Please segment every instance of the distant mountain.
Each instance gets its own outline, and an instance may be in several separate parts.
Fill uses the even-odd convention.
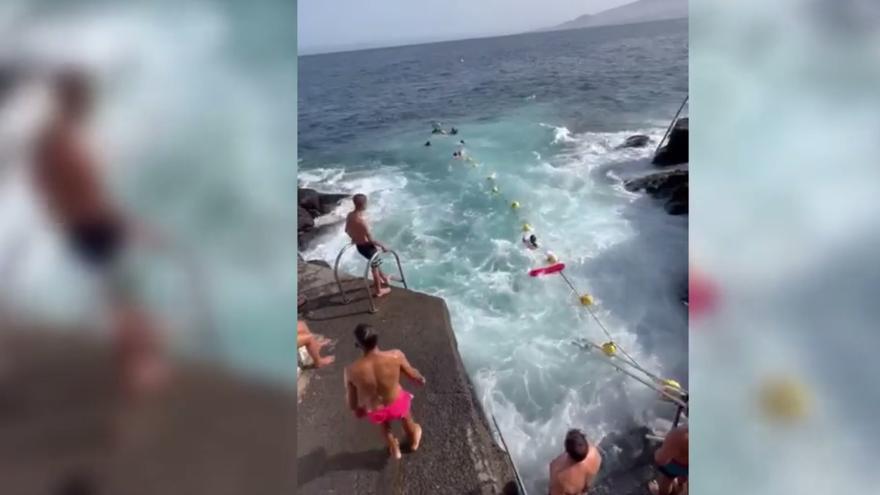
[[[663,20],[683,18],[688,18],[688,0],[639,0],[632,3],[591,15],[583,15],[575,19],[544,30],[561,30],[610,25],[618,25]]]

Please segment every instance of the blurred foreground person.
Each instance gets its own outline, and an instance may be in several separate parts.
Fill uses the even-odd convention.
[[[577,495],[586,493],[599,470],[601,466],[602,458],[597,448],[589,443],[581,430],[573,429],[568,431],[564,442],[565,452],[552,461],[549,468],[550,472],[550,495]]]
[[[52,84],[55,112],[37,139],[33,157],[33,181],[38,198],[44,203],[50,218],[61,231],[72,253],[87,270],[97,276],[101,284],[101,293],[111,319],[122,385],[127,393],[139,393],[154,389],[165,382],[169,371],[163,356],[157,330],[146,310],[135,301],[130,281],[126,281],[121,266],[122,252],[135,234],[133,220],[125,217],[111,199],[101,180],[97,158],[86,142],[85,129],[92,108],[93,92],[89,79],[84,73],[74,69],[66,69],[55,76]]]
[[[662,445],[655,453],[655,460],[658,472],[658,479],[648,484],[652,495],[662,495],[679,494],[686,490],[688,477],[688,467],[689,437],[688,426],[683,426],[672,430],[668,433]]]
[[[314,368],[319,368],[330,364],[335,361],[335,357],[331,355],[322,357],[319,352],[329,341],[312,333],[304,320],[297,320],[297,347],[305,347],[313,362]]]
[[[391,428],[391,422],[395,420],[401,421],[410,443],[410,450],[414,452],[418,449],[422,434],[422,428],[413,420],[410,410],[412,395],[401,387],[399,382],[401,372],[420,385],[424,385],[426,380],[417,369],[411,366],[403,353],[398,350],[381,351],[378,347],[378,336],[368,324],[359,324],[355,330],[356,345],[363,350],[363,356],[347,367],[345,373],[346,394],[349,407],[359,417],[366,416],[369,421],[380,426],[383,437],[386,441],[391,456],[396,459],[401,459],[400,445]]]

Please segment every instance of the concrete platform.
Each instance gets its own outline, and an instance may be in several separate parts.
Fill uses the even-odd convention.
[[[298,494],[456,494],[488,494],[517,493],[514,470],[507,455],[496,443],[461,362],[445,303],[442,299],[399,288],[378,301],[379,313],[369,314],[366,296],[362,289],[351,294],[354,300],[345,306],[334,290],[321,291],[316,288],[332,276],[332,270],[306,265],[309,280],[300,279],[300,287],[312,297],[306,304],[305,317],[312,331],[338,341],[331,351],[336,357],[336,363],[320,370],[304,370],[303,377],[306,381],[297,413],[297,462]],[[424,436],[418,453],[405,453],[401,461],[390,460],[377,427],[352,415],[345,404],[342,369],[361,354],[354,344],[353,330],[358,323],[370,323],[380,334],[380,349],[400,348],[427,379],[426,387],[404,382],[405,388],[414,393],[413,416],[423,426]],[[397,425],[396,430],[400,437],[404,434]]]

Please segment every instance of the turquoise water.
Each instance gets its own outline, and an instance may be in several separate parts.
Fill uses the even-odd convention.
[[[624,191],[618,178],[648,171],[652,149],[616,149],[629,134],[645,133],[656,143],[687,91],[687,23],[676,21],[633,26],[528,35],[306,57],[300,57],[299,183],[322,191],[367,193],[376,237],[400,253],[411,288],[444,297],[448,303],[463,359],[487,410],[495,414],[514,459],[531,487],[546,483],[546,464],[560,451],[563,434],[570,427],[582,427],[594,441],[633,424],[652,421],[656,397],[641,385],[624,379],[600,359],[579,352],[570,341],[583,336],[602,342],[603,336],[559,277],[529,278],[526,273],[548,248],[568,265],[566,273],[580,289],[595,296],[598,314],[618,341],[646,367],[687,384],[687,314],[679,300],[687,271],[687,219],[669,216],[652,200]],[[314,241],[303,255],[332,262],[348,240],[338,225]],[[523,248],[520,227],[525,220],[534,227],[543,248],[537,255]],[[459,128],[458,136],[430,136],[432,120]],[[451,158],[460,143],[479,166]],[[345,269],[361,272],[364,261],[353,256],[344,261]],[[486,177],[495,172],[500,195],[493,195]],[[514,199],[522,205],[516,212],[509,205]],[[346,205],[336,213],[339,219],[350,207]]]

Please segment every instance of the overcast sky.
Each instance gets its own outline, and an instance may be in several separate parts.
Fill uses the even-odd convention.
[[[298,0],[298,44],[300,53],[307,53],[467,38],[524,32],[551,26],[567,21],[584,14],[590,14],[632,2],[630,0]]]

